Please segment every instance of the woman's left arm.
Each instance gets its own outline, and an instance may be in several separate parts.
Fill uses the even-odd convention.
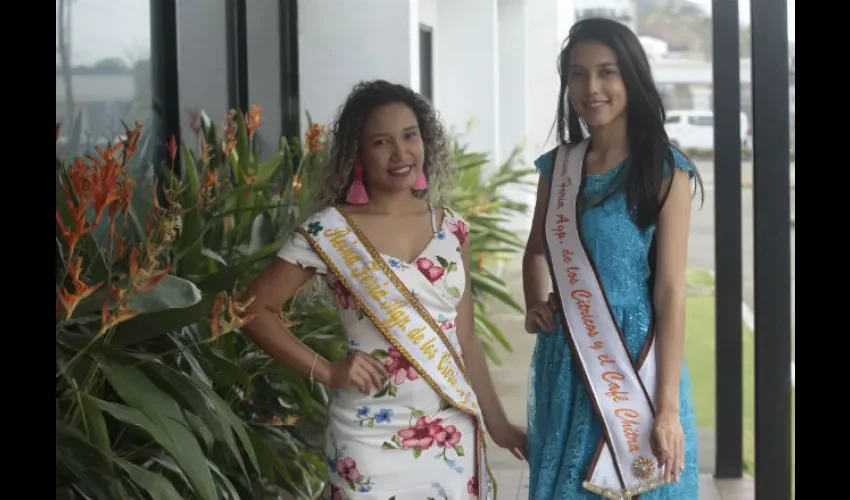
[[[466,372],[477,398],[486,425],[497,445],[510,449],[519,458],[525,458],[525,435],[509,422],[492,381],[483,348],[474,330],[474,312],[471,294],[470,255],[468,238],[462,245],[461,251],[466,283],[463,296],[457,307],[456,327]]]
[[[657,250],[655,284],[653,293],[656,316],[657,381],[656,418],[657,441],[659,460],[667,465],[666,470],[667,480],[677,480],[684,463],[684,439],[679,418],[680,383],[684,354],[687,250],[690,226],[691,198],[688,172],[674,167],[668,195],[659,215],[656,237]]]

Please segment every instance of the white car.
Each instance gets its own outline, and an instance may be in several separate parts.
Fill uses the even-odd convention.
[[[672,143],[682,149],[693,149],[714,150],[714,118],[713,111],[707,110],[672,110],[667,113],[665,128]],[[752,135],[746,114],[741,111],[741,126],[740,124],[742,148],[749,150],[752,146]]]

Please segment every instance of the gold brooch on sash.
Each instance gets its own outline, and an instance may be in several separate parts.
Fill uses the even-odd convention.
[[[632,463],[632,470],[635,476],[643,480],[651,478],[655,471],[655,462],[653,459],[646,457],[639,457]]]

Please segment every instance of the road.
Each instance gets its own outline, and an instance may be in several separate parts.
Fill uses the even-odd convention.
[[[715,270],[714,249],[714,181],[715,175],[713,161],[695,161],[696,165],[703,179],[705,190],[705,204],[700,209],[698,196],[694,205],[691,222],[692,226],[689,244],[689,266]],[[752,162],[742,162],[742,176],[745,185],[742,191],[742,249],[743,295],[744,301],[752,311],[754,303],[753,240],[753,199],[751,187],[747,186],[747,180],[752,179]],[[794,332],[795,310],[795,229],[791,227],[791,280],[792,362],[795,358],[795,336]],[[790,207],[791,217],[795,219],[795,192],[792,188],[790,195]],[[795,179],[795,164],[791,163],[791,181]]]

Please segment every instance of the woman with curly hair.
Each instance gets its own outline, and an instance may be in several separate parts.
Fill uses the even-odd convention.
[[[319,206],[284,244],[273,264],[260,275],[246,293],[255,298],[250,308],[257,316],[244,330],[271,356],[333,389],[326,430],[325,454],[330,474],[324,499],[449,499],[494,498],[495,488],[486,463],[486,437],[524,459],[525,432],[509,423],[490,378],[483,350],[474,331],[472,299],[470,293],[468,224],[442,201],[452,173],[445,132],[432,107],[422,97],[405,87],[380,80],[358,84],[342,107],[330,137],[330,153],[318,200]],[[340,362],[330,363],[295,338],[278,318],[279,309],[305,282],[318,273],[337,294],[338,312],[349,342],[350,354]]]

